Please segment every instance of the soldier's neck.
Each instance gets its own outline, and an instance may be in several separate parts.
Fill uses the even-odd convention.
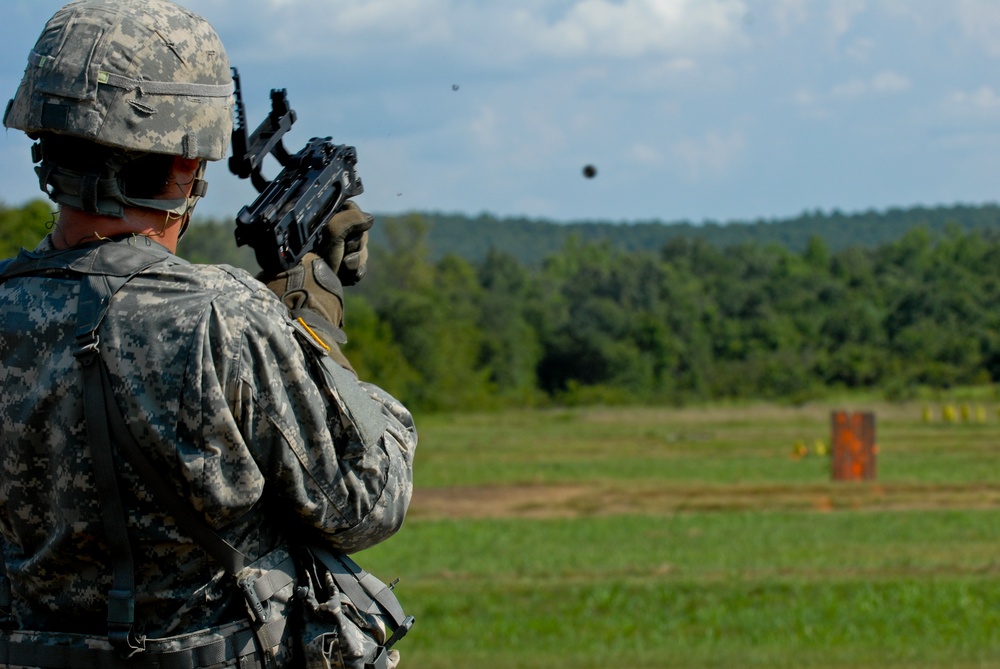
[[[54,246],[58,249],[66,249],[98,240],[128,234],[150,237],[172,252],[176,252],[178,237],[183,219],[170,216],[166,213],[147,209],[127,208],[123,218],[95,215],[67,206],[62,206],[51,238]]]

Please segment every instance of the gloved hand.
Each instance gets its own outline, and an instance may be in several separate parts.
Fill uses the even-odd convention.
[[[343,329],[343,291],[341,282],[327,263],[316,253],[307,253],[299,264],[272,277],[259,277],[281,300],[289,310],[292,318],[304,323],[313,337],[328,350],[331,357],[347,369],[354,371],[338,346],[348,341]]]
[[[317,248],[317,252],[335,272],[344,286],[354,285],[364,278],[367,270],[368,248],[367,250],[368,230],[374,225],[374,217],[364,212],[352,201],[348,200],[341,209],[327,221],[325,242],[321,248]]]

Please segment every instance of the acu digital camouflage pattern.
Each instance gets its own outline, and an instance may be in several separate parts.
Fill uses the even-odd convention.
[[[409,412],[384,391],[358,381],[300,335],[275,296],[245,272],[225,266],[190,266],[141,236],[64,252],[53,251],[47,239],[34,253],[90,271],[106,271],[114,252],[157,253],[165,258],[131,280],[114,296],[99,339],[118,402],[131,430],[152,461],[221,536],[253,560],[284,542],[308,541],[347,554],[383,541],[401,526],[411,493],[416,434]],[[9,278],[0,285],[0,456],[0,538],[14,597],[14,614],[20,628],[106,634],[106,594],[112,580],[85,431],[80,369],[74,357],[78,280],[53,275]],[[136,563],[137,593],[136,621],[152,639],[245,619],[245,605],[218,565],[176,527],[125,462],[118,470]]]
[[[233,88],[229,60],[217,33],[204,19],[166,0],[79,0],[65,6],[51,18],[30,54],[24,77],[5,115],[4,126],[29,132],[48,131],[71,135],[127,150],[218,160],[225,155],[232,131]]]
[[[35,669],[35,665],[27,666],[16,659],[12,662],[3,657],[2,645],[8,638],[12,644],[34,647],[43,647],[48,654],[58,649],[66,659],[64,667],[99,667],[126,669],[130,666],[136,667],[144,657],[131,664],[125,660],[118,660],[105,637],[80,635],[58,639],[50,633],[34,631],[13,631],[0,638],[0,665],[5,669]],[[260,666],[253,633],[247,623],[233,623],[206,630],[202,634],[174,637],[163,640],[147,641],[146,651],[149,655],[171,653],[175,656],[181,651],[211,644],[230,644],[233,648],[233,657],[229,661],[213,664],[211,669],[225,669],[231,667],[243,669]],[[173,666],[182,666],[180,662],[175,662]]]

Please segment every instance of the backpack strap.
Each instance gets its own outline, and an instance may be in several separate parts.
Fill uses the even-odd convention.
[[[82,277],[78,301],[78,321],[75,356],[82,367],[84,379],[83,389],[87,439],[91,455],[100,503],[102,522],[111,553],[113,570],[113,583],[108,595],[108,640],[122,657],[129,657],[145,650],[145,637],[137,634],[134,627],[135,589],[134,563],[117,478],[106,411],[106,388],[109,383],[104,365],[99,363],[99,338],[97,331],[107,313],[112,296],[132,277],[115,277],[99,274],[89,274]]]
[[[5,562],[0,551],[0,631],[14,628],[14,621],[12,611],[12,594],[10,582],[7,576]],[[3,540],[0,538],[0,549],[3,549]]]
[[[376,577],[365,570],[347,555],[333,553],[317,546],[310,546],[309,551],[328,569],[341,592],[348,596],[358,609],[367,613],[380,613],[389,617],[394,623],[393,628],[403,625],[406,615],[391,588]]]

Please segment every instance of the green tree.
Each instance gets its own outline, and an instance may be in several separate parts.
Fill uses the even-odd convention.
[[[242,268],[254,275],[260,271],[253,249],[248,246],[237,247],[235,236],[235,222],[203,219],[195,219],[178,244],[178,255],[193,263],[206,264],[225,264]]]
[[[368,302],[362,298],[348,293],[345,297],[345,321],[344,328],[348,335],[348,342],[342,349],[361,379],[374,383],[398,398],[407,398],[416,394],[420,384],[420,374],[414,369],[393,337],[391,329],[378,315]]]
[[[386,244],[373,249],[372,276],[361,283],[363,296],[370,301],[379,318],[390,330],[393,338],[409,365],[417,374],[402,400],[429,409],[471,409],[487,406],[492,395],[488,371],[481,367],[482,333],[477,323],[479,312],[476,301],[480,291],[474,268],[455,256],[449,256],[435,265],[429,262],[425,241],[427,228],[418,216],[391,221],[384,232]]]
[[[55,205],[43,200],[33,200],[19,208],[0,207],[0,257],[6,258],[16,255],[22,248],[33,249],[49,231],[53,225]]]
[[[478,280],[482,290],[479,300],[478,325],[482,334],[480,362],[498,396],[506,401],[517,401],[523,404],[533,404],[539,401],[537,370],[542,354],[539,330],[531,324],[545,310],[543,294],[529,270],[508,254],[490,251],[478,268]]]

